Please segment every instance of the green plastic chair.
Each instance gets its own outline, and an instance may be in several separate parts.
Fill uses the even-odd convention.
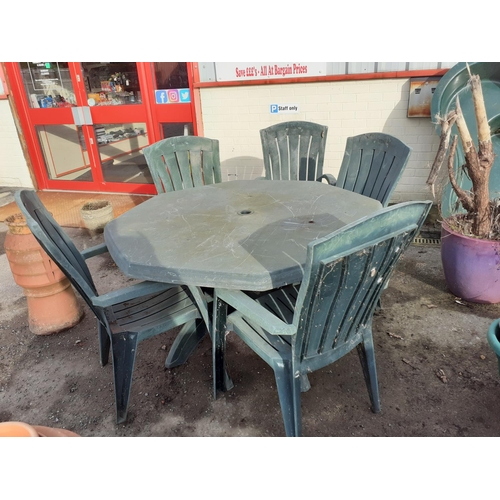
[[[388,206],[392,194],[407,164],[412,149],[397,138],[383,133],[368,133],[347,138],[345,151],[338,178],[335,185],[342,188],[376,199],[381,202],[384,207]]]
[[[222,181],[218,140],[194,136],[180,136],[164,139],[142,149],[158,193],[163,193],[201,186],[207,184],[219,183]]]
[[[158,193],[170,192],[222,182],[218,140],[195,136],[177,136],[158,141],[142,150],[154,181]],[[189,341],[185,342],[188,337],[178,335],[166,359],[165,366],[171,368],[179,366],[186,361],[194,348]],[[211,333],[211,315],[212,311],[209,305],[211,299],[212,289],[189,286],[187,288],[197,304],[208,332]],[[201,324],[196,326],[196,341],[200,341],[206,332]],[[229,386],[232,386],[232,382],[228,381]]]
[[[328,127],[311,122],[301,121],[290,121],[273,125],[260,131],[261,140],[265,170],[265,180],[295,180],[318,181],[324,179],[330,183],[336,179],[329,174],[323,174],[323,165]]]
[[[429,201],[404,203],[383,209],[372,216],[366,217],[309,244],[303,280],[301,286],[291,285],[254,296],[237,290],[215,289],[214,306],[216,315],[213,344],[214,395],[220,390],[225,390],[225,331],[233,331],[274,370],[284,423],[287,436],[301,436],[301,391],[308,389],[301,386],[307,374],[327,366],[357,347],[371,402],[372,412],[380,412],[380,404],[372,332],[372,319],[377,302],[399,258],[418,232],[433,203]],[[228,305],[236,310],[226,317]]]
[[[71,240],[45,208],[34,191],[23,190],[15,193],[15,199],[26,220],[27,224],[34,236],[49,256],[64,273],[98,319],[100,360],[102,367],[108,363],[110,348],[112,353],[117,423],[126,422],[134,366],[139,342],[182,325],[197,328],[197,333],[201,339],[207,330],[199,310],[195,302],[186,287],[156,282],[142,282],[117,290],[99,296],[85,260],[108,251],[106,245],[102,244],[79,252]],[[204,297],[207,302],[211,302],[211,297]]]

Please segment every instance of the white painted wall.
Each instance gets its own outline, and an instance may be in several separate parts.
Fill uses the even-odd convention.
[[[0,102],[0,187],[21,187],[34,188],[29,171],[22,149],[8,100],[2,99]]]
[[[328,125],[324,172],[338,176],[347,137],[369,132],[384,132],[395,136],[413,148],[410,159],[391,200],[395,202],[428,199],[432,196],[425,183],[437,150],[439,141],[430,118],[407,118],[410,83],[409,78],[399,79],[390,79],[287,84],[208,88],[201,89],[202,117],[205,137],[219,138],[223,180],[250,179],[263,175],[263,164],[259,130],[275,123],[290,120],[304,120]],[[299,112],[291,114],[270,114],[270,106],[274,104],[299,104]]]
[[[250,179],[264,175],[259,130],[278,122],[292,120],[305,120],[324,124],[329,127],[326,148],[324,172],[338,176],[347,137],[368,132],[383,132],[396,136],[413,149],[408,165],[390,201],[396,202],[432,198],[425,183],[438,146],[438,137],[429,118],[407,118],[410,79],[394,79],[265,85],[209,88],[201,89],[202,116],[205,136],[219,139],[223,176],[223,180]],[[0,99],[0,186],[33,187],[30,175],[21,147],[8,101]],[[269,108],[272,103],[299,104],[299,113],[287,114],[271,114]]]

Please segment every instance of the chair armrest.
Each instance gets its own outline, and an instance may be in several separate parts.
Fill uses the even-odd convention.
[[[158,293],[173,287],[178,286],[173,284],[147,281],[145,281],[124,288],[101,295],[92,298],[92,302],[95,306],[102,307],[108,307],[125,301],[155,293]]]
[[[207,327],[208,331],[211,331],[211,325],[210,314],[208,304],[212,302],[213,298],[208,291],[204,291],[201,287],[193,286],[187,286],[194,300]]]
[[[103,253],[108,252],[107,244],[103,243],[98,245],[85,249],[80,252],[82,256],[85,260],[92,257]]]
[[[241,291],[236,290],[220,289],[216,288],[215,291],[218,298],[230,305],[247,318],[260,326],[272,335],[292,335],[296,333],[296,326],[292,324],[287,324],[263,307],[257,302]]]
[[[331,174],[323,174],[322,176],[318,177],[317,181],[321,182],[323,178],[324,179],[326,180],[328,184],[335,186],[337,181],[335,177]]]

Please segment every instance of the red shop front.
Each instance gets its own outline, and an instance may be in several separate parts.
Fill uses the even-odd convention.
[[[198,135],[193,87],[193,64],[178,62],[84,62],[23,62],[19,63],[5,63],[11,93],[18,115],[38,190],[61,190],[149,194],[155,195],[156,191],[141,149],[146,146],[164,138],[181,135]]]

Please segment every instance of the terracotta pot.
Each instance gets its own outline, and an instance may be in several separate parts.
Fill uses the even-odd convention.
[[[445,278],[450,291],[456,296],[470,302],[481,303],[500,303],[500,241],[488,240],[468,237],[454,231],[443,221],[441,231],[441,257]]]
[[[0,425],[0,437],[80,437],[79,435],[71,431],[65,429],[53,428],[42,426],[34,426],[21,422],[2,422]]]
[[[80,211],[81,217],[85,226],[89,231],[92,236],[103,231],[106,224],[114,219],[113,208],[110,202],[105,200],[101,200],[97,201],[92,201],[84,204]]]
[[[33,426],[22,422],[0,422],[0,437],[39,437],[38,433]]]
[[[78,434],[68,430],[60,428],[54,428],[42,426],[34,425],[34,428],[40,437],[80,437]]]
[[[45,335],[57,332],[74,326],[82,319],[83,311],[77,300],[70,282],[62,272],[44,251],[30,231],[22,214],[15,214],[5,219],[5,223],[9,229],[5,239],[4,247],[15,282],[24,289],[24,293],[27,299],[30,332],[39,335]]]

